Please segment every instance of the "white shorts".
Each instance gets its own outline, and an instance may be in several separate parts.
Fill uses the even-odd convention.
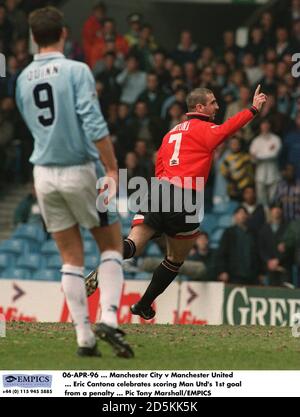
[[[95,163],[90,162],[84,165],[66,167],[40,166],[35,166],[33,171],[35,188],[40,209],[46,225],[47,231],[52,233],[65,230],[77,224],[89,229],[97,226],[109,224],[103,224],[96,207],[97,192],[96,187],[97,179]]]

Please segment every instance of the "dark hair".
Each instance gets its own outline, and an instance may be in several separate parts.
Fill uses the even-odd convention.
[[[202,230],[201,232],[200,230],[198,237],[205,236],[208,240],[209,238],[209,236],[207,232]]]
[[[104,2],[100,1],[96,2],[95,3],[93,6],[93,10],[98,9],[103,9],[101,10],[105,13],[107,10],[106,4]]]
[[[274,202],[270,204],[269,203],[269,208],[270,210],[274,208],[278,208],[283,209],[283,205],[282,202],[278,201],[276,201]]]
[[[212,94],[214,93],[209,89],[205,88],[196,88],[188,94],[186,101],[188,109],[189,112],[194,111],[196,107],[197,104],[200,104],[205,105],[207,101],[207,95]]]
[[[247,210],[244,206],[241,205],[239,206],[235,209],[233,213],[234,215],[240,211],[241,210],[242,210],[247,214],[249,214]]]
[[[40,47],[45,47],[57,43],[60,39],[64,25],[63,14],[56,8],[50,6],[44,8],[38,9],[32,12],[29,17],[29,24],[36,42]]]

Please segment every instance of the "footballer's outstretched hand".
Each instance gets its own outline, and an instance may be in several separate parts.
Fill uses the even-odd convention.
[[[263,105],[266,101],[267,100],[267,96],[263,93],[260,92],[261,85],[259,84],[256,89],[255,91],[252,105],[259,111],[260,111]]]

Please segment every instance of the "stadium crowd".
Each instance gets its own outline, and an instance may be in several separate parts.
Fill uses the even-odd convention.
[[[231,219],[220,228],[218,248],[212,249],[209,244],[212,227],[203,225],[203,231],[189,259],[203,262],[207,267],[207,273],[203,279],[236,283],[281,285],[293,282],[299,287],[300,245],[300,79],[292,75],[292,55],[300,51],[300,0],[291,0],[286,12],[277,16],[270,11],[264,12],[249,30],[248,44],[242,48],[236,45],[235,29],[225,30],[219,45],[198,45],[190,29],[181,30],[175,50],[166,50],[149,22],[139,13],[132,13],[127,17],[128,29],[124,34],[119,33],[115,20],[111,17],[105,4],[101,2],[95,4],[88,19],[83,23],[81,45],[72,39],[71,28],[64,52],[68,58],[85,61],[94,73],[99,101],[109,126],[120,168],[128,168],[128,178],[139,175],[149,179],[153,175],[156,152],[165,133],[186,118],[186,96],[194,87],[206,87],[214,92],[220,107],[216,122],[220,123],[251,104],[254,88],[260,83],[262,91],[268,95],[268,100],[259,117],[216,150],[212,173],[207,184],[205,198],[207,215],[220,213],[235,220],[231,226]],[[32,61],[28,39],[27,13],[42,3],[38,1],[7,0],[0,4],[0,52],[6,56],[7,70],[6,77],[0,79],[0,188],[11,181],[29,182],[32,169],[28,161],[32,148],[32,138],[16,109],[14,98],[15,83],[20,71]]]

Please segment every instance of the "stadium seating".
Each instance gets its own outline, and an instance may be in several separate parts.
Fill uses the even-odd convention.
[[[156,243],[151,243],[147,246],[145,256],[159,257],[162,256],[162,253],[160,249]]]
[[[9,253],[0,253],[0,271],[5,270],[5,269],[13,267],[15,262],[15,256]]]
[[[30,272],[34,271],[38,269],[42,266],[42,260],[39,254],[32,254],[28,253],[30,254],[23,255],[19,258],[17,262],[17,266],[18,268],[22,268],[27,270]]]
[[[233,221],[232,216],[232,215],[225,214],[221,216],[220,217],[218,221],[218,227],[223,228],[227,228],[231,226]]]
[[[83,240],[93,240],[93,237],[91,233],[88,229],[82,228],[81,231],[81,233]]]
[[[29,270],[21,268],[10,268],[5,270],[1,273],[1,277],[3,278],[12,279],[16,279],[23,280],[30,279],[32,278],[32,274]]]
[[[8,253],[13,254],[17,256],[19,256],[24,253],[28,252],[28,243],[22,239],[11,239],[3,242],[0,246],[0,253]]]
[[[235,201],[230,201],[222,203],[213,206],[213,213],[218,214],[232,214],[237,207],[239,203]]]
[[[147,280],[151,279],[152,275],[151,273],[147,272],[138,272],[134,275],[134,279],[137,280]]]
[[[59,252],[56,244],[54,240],[51,239],[45,242],[44,242],[41,248],[41,253],[45,255],[50,255],[59,254]]]
[[[45,233],[42,228],[38,225],[28,224],[23,224],[18,227],[13,234],[13,237],[18,238],[24,238],[30,240],[32,240],[38,242],[43,242],[45,239]]]
[[[99,256],[93,255],[89,255],[85,257],[85,268],[89,270],[92,270],[96,268],[99,264],[100,260]]]
[[[58,270],[50,269],[41,269],[43,270],[36,271],[33,276],[33,278],[37,280],[48,281],[60,281],[61,279],[61,274]]]
[[[98,252],[97,244],[96,243],[94,240],[84,240],[84,253],[87,255],[96,255]]]
[[[62,266],[62,260],[60,256],[61,255],[54,254],[56,255],[51,255],[51,256],[47,258],[46,262],[47,268],[48,269],[60,270]]]

